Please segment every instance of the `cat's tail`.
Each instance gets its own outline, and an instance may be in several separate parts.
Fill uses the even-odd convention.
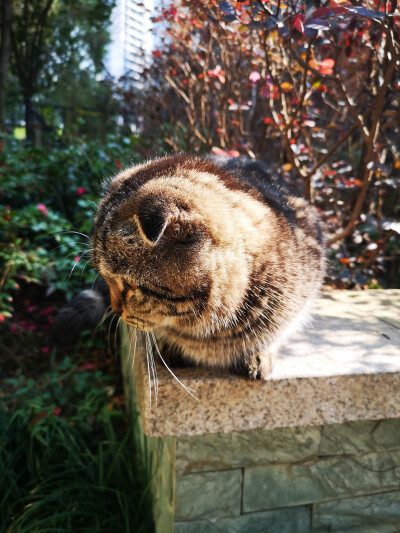
[[[87,330],[94,330],[101,321],[110,305],[110,298],[108,286],[103,279],[95,281],[92,287],[82,291],[74,297],[61,309],[56,318],[52,328],[52,336],[56,343],[65,342],[72,342],[76,339],[76,335],[82,331]]]

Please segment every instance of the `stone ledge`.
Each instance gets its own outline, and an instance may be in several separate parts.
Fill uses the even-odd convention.
[[[333,291],[326,294],[319,303],[316,318],[306,331],[291,338],[289,344],[283,347],[277,359],[271,380],[251,382],[245,378],[207,369],[180,368],[173,371],[187,387],[193,389],[198,401],[191,397],[163,366],[157,364],[158,385],[157,406],[154,389],[150,399],[146,357],[142,348],[138,349],[133,368],[134,381],[144,430],[148,436],[179,436],[273,428],[332,424],[360,420],[377,420],[400,417],[400,403],[396,400],[400,385],[400,290],[375,290],[361,292]],[[125,335],[125,351],[129,350],[130,342]]]

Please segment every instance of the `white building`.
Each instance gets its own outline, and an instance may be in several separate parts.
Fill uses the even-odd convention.
[[[105,65],[107,70],[113,77],[117,79],[126,74],[140,84],[141,78],[140,74],[147,63],[153,49],[152,20],[155,0],[117,0],[116,5],[112,13],[110,33],[111,40],[105,61]]]

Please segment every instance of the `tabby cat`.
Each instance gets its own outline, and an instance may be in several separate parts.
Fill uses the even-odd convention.
[[[306,321],[318,295],[324,274],[324,253],[321,233],[315,210],[303,199],[291,196],[282,188],[264,164],[246,159],[202,159],[190,156],[176,155],[150,161],[125,170],[112,179],[99,205],[92,237],[92,263],[108,285],[112,310],[128,324],[139,330],[151,333],[169,354],[175,353],[185,360],[202,366],[243,370],[252,378],[267,378],[271,370],[271,355],[288,334]],[[103,296],[95,291],[85,294],[94,312],[99,316],[104,311]]]

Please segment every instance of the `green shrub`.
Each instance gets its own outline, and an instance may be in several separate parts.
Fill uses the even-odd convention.
[[[75,365],[67,358],[50,372],[46,372],[37,380],[22,376],[5,380],[2,384],[5,395],[0,406],[0,533],[43,531],[85,531],[96,532],[124,531],[147,532],[152,530],[145,470],[138,457],[134,434],[126,416],[117,404],[111,376],[106,376],[91,364]]]
[[[44,284],[50,293],[57,289],[72,293],[81,285],[83,273],[89,271],[85,265],[89,258],[87,251],[90,246],[88,236],[91,230],[93,216],[104,179],[116,173],[121,167],[132,163],[136,159],[132,148],[136,139],[122,138],[112,138],[104,145],[98,142],[82,143],[78,141],[67,146],[59,146],[51,150],[28,148],[21,142],[11,137],[5,137],[0,145],[0,321],[13,315],[13,294],[19,287],[20,281]],[[90,282],[95,276],[85,273],[85,282]],[[68,278],[72,269],[76,274]],[[79,268],[75,268],[80,258]]]

